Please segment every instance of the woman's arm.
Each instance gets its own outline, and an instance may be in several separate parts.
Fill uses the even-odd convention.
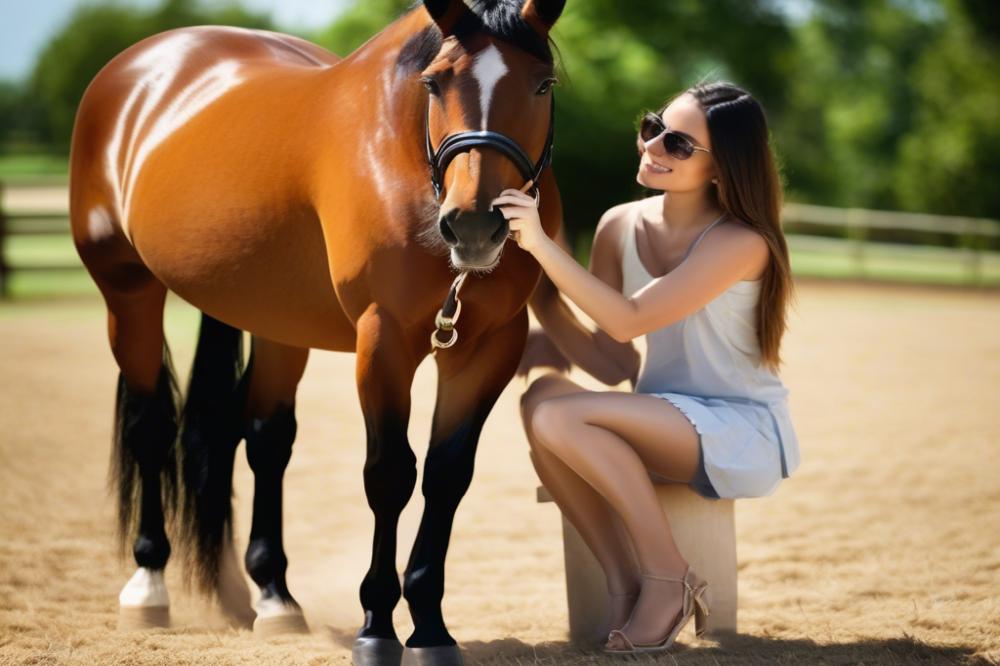
[[[615,386],[627,379],[634,385],[638,374],[640,357],[631,341],[618,342],[600,328],[592,331],[580,321],[562,298],[552,282],[544,272],[530,301],[531,308],[546,334],[567,358],[604,384]],[[618,250],[620,227],[616,222],[620,208],[608,210],[598,223],[590,255],[589,272],[603,282],[620,291],[622,280]],[[561,228],[556,240],[561,247],[567,247]]]
[[[610,386],[615,386],[627,379],[634,383],[638,372],[639,356],[631,342],[621,343],[614,340],[601,329],[591,330],[582,323],[557,292],[552,297],[531,301],[532,310],[545,332],[556,346],[569,360],[599,381]],[[542,281],[552,284],[543,274]]]
[[[577,305],[618,342],[625,343],[641,335],[676,322],[697,311],[746,275],[759,271],[769,258],[769,248],[764,238],[751,229],[724,223],[713,233],[706,236],[685,261],[665,275],[655,279],[628,297],[591,275],[560,247],[543,235],[531,251],[557,288]]]
[[[650,282],[630,296],[626,296],[579,265],[572,256],[543,232],[534,200],[522,192],[507,188],[491,203],[500,207],[519,246],[532,254],[559,291],[570,299],[616,341],[626,343],[639,336],[674,323],[699,310],[741,279],[764,270],[770,257],[770,249],[765,239],[746,224],[724,224],[703,239],[679,266]]]

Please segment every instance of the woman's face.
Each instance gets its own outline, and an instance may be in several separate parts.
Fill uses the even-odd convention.
[[[716,173],[712,155],[698,149],[686,160],[677,159],[666,152],[662,136],[652,140],[648,146],[637,136],[637,146],[640,156],[640,164],[636,179],[643,187],[671,192],[694,191],[709,187]],[[693,96],[685,93],[669,104],[662,114],[665,125],[669,129],[686,135],[695,145],[712,150],[705,114]]]

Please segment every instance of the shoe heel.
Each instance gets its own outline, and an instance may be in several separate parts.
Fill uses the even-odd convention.
[[[694,612],[695,618],[695,633],[698,638],[702,638],[707,633],[708,627],[708,616],[710,615],[711,597],[712,599],[711,590],[706,582],[704,589],[695,597],[695,607]]]

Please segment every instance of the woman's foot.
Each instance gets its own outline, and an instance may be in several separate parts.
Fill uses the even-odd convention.
[[[629,619],[636,604],[640,591],[637,587],[634,591],[626,592],[613,592],[609,593],[609,602],[610,614],[609,625],[610,629],[619,629],[623,627]]]
[[[684,586],[682,582],[661,580],[653,578],[643,577],[641,590],[630,617],[621,630],[634,645],[648,645],[660,642],[672,629],[682,612]],[[629,648],[619,636],[612,636],[605,646],[611,649],[624,650]],[[684,578],[683,570],[680,574],[672,573],[667,575],[671,577]]]

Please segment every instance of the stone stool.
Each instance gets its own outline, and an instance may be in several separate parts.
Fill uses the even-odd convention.
[[[706,635],[737,631],[737,569],[734,512],[734,501],[730,499],[711,500],[702,497],[683,483],[656,483],[655,488],[665,513],[669,519],[675,541],[683,555],[697,573],[709,582],[710,614],[707,619]],[[567,595],[571,641],[580,644],[592,643],[598,636],[606,609],[607,591],[603,570],[573,525],[560,513],[562,521]],[[544,486],[537,486],[537,502],[555,502]],[[693,632],[694,619],[684,630]]]

